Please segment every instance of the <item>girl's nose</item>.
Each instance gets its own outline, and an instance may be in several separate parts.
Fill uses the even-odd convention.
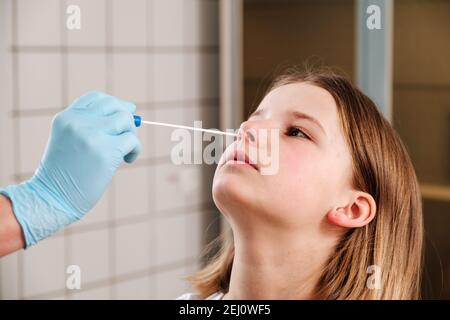
[[[238,140],[244,140],[250,143],[256,143],[256,138],[257,134],[256,133],[256,129],[252,126],[254,126],[254,122],[253,124],[248,121],[244,121],[241,125],[238,134]]]
[[[275,121],[268,119],[262,120],[248,120],[243,122],[240,127],[238,133],[237,140],[242,142],[247,143],[256,147],[264,147],[268,148],[273,141],[272,140],[276,139],[279,134],[279,129],[277,124]]]
[[[267,119],[257,120],[248,120],[243,122],[240,126],[238,134],[238,140],[245,139],[250,143],[263,143],[263,141],[258,141],[263,138],[268,136],[271,131],[272,130],[277,128],[277,124],[273,120]]]

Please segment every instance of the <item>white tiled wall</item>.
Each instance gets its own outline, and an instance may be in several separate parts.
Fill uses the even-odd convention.
[[[148,101],[148,91],[153,89],[147,84],[148,73],[149,55],[145,53],[114,53],[112,56],[112,93],[125,99],[135,101],[136,103]]]
[[[155,284],[156,298],[159,299],[171,299],[174,293],[179,296],[180,295],[188,290],[187,286],[179,285],[179,283],[183,281],[182,278],[188,271],[184,268],[181,267],[163,272],[159,275],[150,280]]]
[[[154,14],[151,16],[154,21],[154,27],[151,32],[151,36],[156,46],[160,46],[164,47],[171,46],[180,46],[184,44],[185,40],[190,35],[184,34],[183,29],[188,25],[183,22],[188,18],[182,13],[187,7],[194,6],[199,6],[199,2],[186,3],[189,1],[181,0],[166,1],[164,0],[156,0],[154,3]],[[198,7],[195,10],[200,10]],[[205,25],[204,27],[210,27]]]
[[[23,293],[24,297],[29,297],[45,293],[49,291],[55,291],[61,288],[65,283],[65,247],[64,249],[65,239],[57,236],[43,241],[37,246],[31,248],[21,257],[22,269]]]
[[[81,268],[84,281],[88,283],[109,279],[111,277],[110,258],[110,253],[108,249],[109,241],[108,231],[104,229],[77,233],[70,235],[68,252],[69,256],[67,258],[69,265],[77,265]]]
[[[218,128],[218,2],[214,0],[0,0],[0,56],[1,76],[0,115],[1,185],[22,181],[32,175],[44,151],[53,115],[87,90],[100,90],[136,102],[138,112],[146,119],[189,125],[201,119],[204,127]],[[13,254],[0,260],[0,298],[75,299],[172,299],[189,289],[181,278],[196,270],[200,264],[200,253],[204,244],[206,226],[212,210],[210,191],[211,171],[200,165],[176,166],[170,160],[171,141],[169,129],[144,126],[138,130],[143,147],[141,156],[134,164],[122,166],[102,199],[84,219],[28,250]],[[66,30],[66,9],[69,4],[79,5],[81,10],[81,30]],[[77,264],[81,269],[81,290],[66,289],[66,267]]]
[[[151,20],[154,13],[154,8],[148,9],[149,2],[145,0],[130,0],[126,1],[118,0],[112,0],[112,19],[113,23],[112,30],[113,28],[112,36],[113,46],[142,46],[146,45],[148,32],[147,27],[147,23]]]
[[[63,31],[60,26],[61,18],[61,9],[59,0],[47,0],[43,1],[25,0],[17,1],[16,9],[17,19],[17,45],[22,46],[53,46],[61,44],[61,34]]]
[[[115,231],[114,229],[115,235],[116,249],[114,253],[115,257],[115,270],[118,275],[136,272],[154,265],[155,263],[155,254],[152,249],[152,240],[154,235],[150,234],[155,230],[149,226],[151,222],[145,221],[124,225],[116,226]]]
[[[148,299],[149,292],[152,290],[150,285],[151,281],[151,277],[139,277],[141,278],[121,282],[121,283],[117,284],[116,289],[116,295],[117,299],[121,299],[130,300],[128,299],[143,300]]]
[[[38,115],[25,115],[17,118],[15,125],[16,124],[20,134],[15,137],[19,143],[15,146],[20,156],[16,158],[17,167],[17,174],[25,174],[32,173],[39,163],[44,149],[45,149],[50,131],[50,127],[52,119],[52,115],[48,114],[40,114]]]
[[[114,199],[115,213],[115,218],[118,220],[139,215],[146,215],[150,210],[150,203],[148,195],[155,185],[150,183],[149,170],[148,166],[143,166],[141,167],[130,167],[118,171],[115,178],[115,195]],[[137,186],[135,187],[129,187],[131,186]]]
[[[18,64],[18,85],[21,89],[18,104],[18,109],[23,111],[30,110],[38,110],[42,108],[51,108],[56,109],[60,107],[62,95],[61,60],[61,55],[55,52],[36,53],[28,52],[21,52],[17,54]]]
[[[80,92],[86,92],[91,90],[106,91],[106,63],[104,55],[92,53],[72,53],[72,52],[67,55],[67,76],[69,80],[67,89],[68,98],[68,102],[72,101],[80,95]]]
[[[83,17],[81,29],[74,32],[65,32],[66,42],[69,46],[106,46],[106,17],[109,12],[105,10],[106,4],[109,0],[63,0],[63,10],[70,4],[79,6],[84,9],[82,12]],[[107,28],[112,28],[109,24]]]
[[[184,66],[188,67],[188,61],[186,61],[187,53],[171,53],[173,52],[165,54],[161,53],[157,53],[154,55],[153,66],[153,71],[151,75],[152,92],[152,99],[156,101],[181,100],[187,94],[187,90],[185,90],[184,85],[187,84],[190,79],[187,75],[185,77]]]

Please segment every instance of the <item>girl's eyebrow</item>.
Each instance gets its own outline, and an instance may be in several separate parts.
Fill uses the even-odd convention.
[[[303,119],[308,120],[312,122],[318,127],[320,128],[323,133],[327,136],[325,131],[323,127],[319,121],[315,118],[309,115],[299,111],[292,111],[291,114],[294,118],[299,119]]]
[[[308,120],[312,122],[321,129],[322,132],[327,136],[327,135],[323,127],[319,121],[315,118],[309,115],[299,111],[293,111],[289,113],[292,114],[290,115],[297,119],[303,119]],[[254,116],[262,115],[264,112],[264,110],[259,109],[255,111],[248,117],[250,118]]]

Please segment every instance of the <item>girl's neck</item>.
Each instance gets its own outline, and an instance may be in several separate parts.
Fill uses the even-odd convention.
[[[243,237],[235,234],[234,238],[235,244],[235,253],[231,275],[229,290],[223,299],[313,299],[315,295],[315,289],[323,268],[332,250],[333,243],[314,241],[318,239],[310,236],[303,236],[297,234],[293,239],[285,235],[271,239],[266,232],[256,239],[255,235],[247,235]]]

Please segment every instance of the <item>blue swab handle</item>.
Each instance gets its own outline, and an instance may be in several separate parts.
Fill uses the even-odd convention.
[[[142,119],[141,116],[136,115],[132,116],[134,117],[134,122],[136,127],[140,127]]]

